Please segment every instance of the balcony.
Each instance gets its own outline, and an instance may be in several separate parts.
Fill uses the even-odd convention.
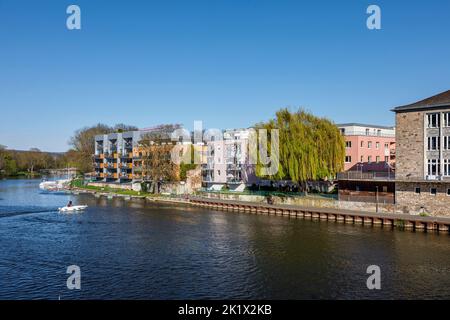
[[[121,173],[120,175],[120,179],[122,179],[131,180],[133,176],[132,175],[132,174]]]
[[[202,181],[205,182],[213,182],[213,178],[210,176],[204,176],[206,177],[202,177]]]
[[[243,183],[243,180],[241,178],[235,177],[227,177],[227,183],[232,184],[239,184]]]
[[[210,163],[208,163],[202,166],[202,170],[214,170],[214,164]]]
[[[229,171],[241,171],[242,169],[242,165],[240,164],[227,164],[227,166],[226,170]]]
[[[395,173],[391,171],[387,172],[372,172],[352,171],[348,171],[346,172],[338,173],[337,175],[337,179],[340,180],[381,180],[379,181],[388,180],[395,180]]]
[[[123,162],[121,163],[120,164],[120,168],[125,169],[132,169],[132,163],[129,163]]]
[[[133,153],[128,151],[124,151],[126,152],[120,154],[120,158],[125,159],[129,159],[133,158]]]

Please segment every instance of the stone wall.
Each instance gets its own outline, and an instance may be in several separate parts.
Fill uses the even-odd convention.
[[[396,179],[423,179],[424,175],[424,112],[410,112],[406,113],[396,113]]]
[[[126,190],[131,190],[132,188],[132,187],[131,183],[125,184],[112,183],[102,182],[91,182],[86,185],[90,186],[94,186],[97,187],[104,188],[106,187],[111,189]]]
[[[397,209],[404,213],[414,214],[425,213],[432,216],[450,216],[450,196],[446,194],[450,188],[450,183],[440,182],[396,182],[396,195]],[[431,188],[437,188],[437,195],[432,195],[430,191]],[[415,193],[415,188],[420,187],[420,194]]]
[[[274,201],[274,204],[282,204],[295,205],[307,207],[327,208],[365,211],[374,212],[376,211],[376,204],[371,202],[362,202],[342,201],[314,196],[299,197],[272,197]],[[228,194],[204,192],[200,195],[208,198],[256,202],[267,203],[267,200],[265,196],[256,195]],[[393,213],[395,209],[395,205],[391,204],[385,204],[379,203],[379,212]]]

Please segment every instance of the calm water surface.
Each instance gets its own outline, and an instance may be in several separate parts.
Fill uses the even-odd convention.
[[[40,193],[37,180],[2,180],[0,186],[0,299],[235,299],[346,299],[415,298],[438,299],[450,299],[450,236],[407,232],[323,222],[314,222],[282,217],[216,211],[184,206],[146,204],[140,201],[98,199],[88,195],[73,196],[44,194]],[[382,273],[382,290],[368,290],[366,286],[366,267],[374,264],[380,266]],[[81,290],[68,290],[66,268],[74,264],[81,267]],[[89,210],[76,214],[59,214],[55,208],[65,205],[70,198],[77,204],[89,204]]]

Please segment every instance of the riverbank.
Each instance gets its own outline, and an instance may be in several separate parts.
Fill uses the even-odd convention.
[[[312,207],[284,204],[268,204],[260,202],[240,201],[235,200],[215,199],[197,196],[183,196],[177,197],[166,195],[143,194],[135,191],[121,192],[111,192],[80,188],[72,188],[72,192],[76,194],[85,193],[91,194],[97,197],[106,197],[110,199],[117,197],[122,197],[127,200],[138,199],[153,202],[159,202],[189,205],[212,208],[216,210],[234,211],[250,213],[284,216],[296,218],[351,224],[358,225],[380,226],[387,228],[402,230],[416,231],[437,232],[441,234],[450,234],[450,218],[444,217],[436,217],[404,214],[398,213],[385,213],[354,210],[326,208],[320,207]]]

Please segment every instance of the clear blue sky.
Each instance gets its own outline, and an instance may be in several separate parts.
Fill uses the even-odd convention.
[[[269,118],[281,107],[303,107],[320,116],[326,116],[336,122],[361,122],[388,125],[395,124],[391,108],[450,89],[450,4],[449,0],[433,1],[366,1],[354,0],[332,1],[218,0],[160,1],[42,0],[36,1],[0,0],[0,143],[12,148],[27,149],[35,147],[50,151],[64,151],[68,149],[67,141],[75,129],[100,122],[111,124],[122,122],[140,127],[177,122],[191,129],[195,120],[203,120],[205,127],[223,128],[244,127]],[[366,8],[371,4],[378,4],[382,10],[382,31],[371,31],[366,28]],[[66,30],[66,9],[69,4],[80,5],[82,13],[82,29],[77,31]]]

